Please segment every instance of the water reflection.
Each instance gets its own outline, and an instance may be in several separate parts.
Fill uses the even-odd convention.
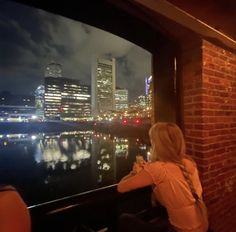
[[[146,159],[148,148],[139,138],[122,138],[107,134],[96,133],[93,131],[73,131],[75,132],[27,134],[16,134],[0,135],[0,167],[2,178],[17,186],[29,205],[55,199],[73,194],[82,192],[117,183],[121,177],[128,173],[137,154],[142,154]]]
[[[91,148],[92,140],[91,138],[92,132],[65,132],[58,135],[38,135],[37,138],[38,141],[36,146],[35,159],[36,163],[41,163],[41,162],[46,164],[47,169],[51,171],[60,169],[63,170],[73,170],[77,169],[83,165],[87,165],[91,157]]]

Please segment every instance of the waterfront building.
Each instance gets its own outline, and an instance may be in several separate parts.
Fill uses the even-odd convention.
[[[45,88],[44,107],[45,117],[48,119],[54,119],[60,120],[58,119],[73,121],[83,120],[87,120],[91,115],[91,91],[89,86],[80,84],[81,81],[62,77],[59,78],[55,77],[45,77]]]
[[[0,121],[18,121],[18,122],[31,120],[35,115],[36,108],[35,107],[35,98],[34,96],[26,95],[18,95],[12,94],[9,92],[1,92],[0,95]]]
[[[66,78],[64,81],[61,96],[61,118],[64,120],[76,121],[79,120],[88,120],[91,116],[91,90],[90,86],[80,84],[79,81]]]
[[[126,89],[119,89],[117,88],[115,92],[115,109],[119,111],[122,110],[126,110],[128,107],[128,90]]]
[[[46,119],[60,119],[61,99],[61,90],[63,85],[63,81],[61,78],[49,77],[45,77],[45,86],[44,105],[44,115]]]
[[[92,63],[92,112],[94,117],[101,115],[105,113],[109,113],[115,109],[115,90],[116,82],[115,84],[116,78],[116,63],[114,58],[110,59],[104,59],[95,57]]]
[[[34,93],[35,99],[36,115],[40,117],[41,118],[45,117],[44,116],[44,99],[45,89],[44,85],[39,85],[41,86],[38,86]]]

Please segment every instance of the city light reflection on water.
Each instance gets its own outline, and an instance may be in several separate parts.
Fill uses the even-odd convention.
[[[29,206],[30,205],[40,203],[83,192],[114,184],[118,182],[121,178],[129,172],[137,154],[142,154],[146,159],[149,148],[140,138],[125,138],[118,137],[108,134],[96,133],[92,131],[72,131],[74,132],[50,133],[28,134],[14,134],[0,135],[0,162],[1,178],[16,186]]]

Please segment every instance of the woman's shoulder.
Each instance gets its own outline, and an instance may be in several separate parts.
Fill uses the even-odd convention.
[[[190,158],[186,157],[188,158],[184,158],[183,161],[186,167],[190,173],[194,173],[197,169],[197,165],[196,165],[195,161]]]
[[[153,162],[149,162],[145,165],[145,169],[147,170],[154,171],[161,170],[165,167],[164,166],[165,163],[161,161],[155,161]]]
[[[144,170],[149,173],[150,177],[151,176],[154,183],[157,184],[161,183],[164,178],[165,178],[166,174],[166,172],[165,163],[160,161],[157,161],[148,163],[144,166]]]

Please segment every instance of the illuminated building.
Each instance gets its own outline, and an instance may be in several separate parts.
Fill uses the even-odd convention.
[[[50,77],[46,77],[45,80],[45,86],[44,105],[44,115],[46,119],[60,119],[61,99],[61,93],[63,85],[63,80],[58,78]]]
[[[48,119],[58,119],[67,120],[71,121],[84,120],[88,119],[91,115],[91,100],[90,87],[82,84],[77,80],[66,78],[49,77],[45,77],[45,99],[44,107],[45,117]]]
[[[147,99],[146,96],[142,95],[141,95],[139,96],[138,97],[138,106],[141,108],[145,108],[147,103]]]
[[[79,84],[79,81],[70,79],[66,79],[64,83],[64,84],[61,96],[62,96],[61,101],[61,118],[64,120],[87,120],[90,116],[91,118],[91,90],[89,86],[85,85]]]
[[[55,63],[56,62],[51,62],[46,68],[45,73],[45,77],[62,77],[62,68],[61,64]]]
[[[115,109],[115,86],[116,74],[115,59],[107,60],[109,59],[94,58],[92,65],[92,108],[93,116],[95,116],[99,115],[103,113],[107,113]]]
[[[37,115],[41,117],[45,116],[44,115],[44,99],[45,89],[43,85],[40,85],[40,87],[39,85],[35,91],[34,96],[35,94],[35,99],[36,115]]]
[[[115,106],[116,110],[123,110],[128,108],[128,90],[126,89],[116,89],[115,94]]]
[[[152,108],[152,82],[153,84],[152,80],[152,76],[148,77],[150,78],[145,78],[145,94],[147,98],[147,108],[148,106],[150,111]]]
[[[19,121],[19,122],[23,121],[27,121],[32,118],[32,117],[35,113],[35,98],[34,96],[24,95],[14,95],[8,92],[3,92],[1,93],[0,94],[0,121]]]

